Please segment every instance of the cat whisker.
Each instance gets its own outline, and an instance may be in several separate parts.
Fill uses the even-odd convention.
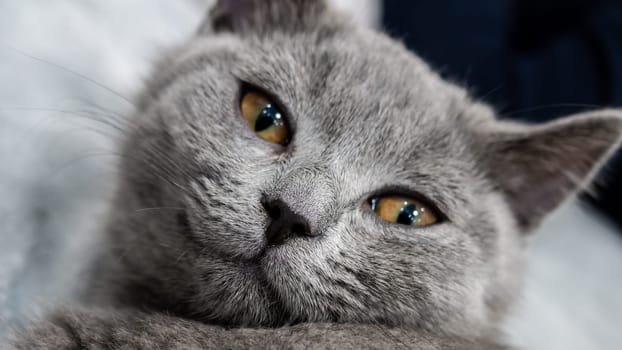
[[[179,207],[169,207],[164,206],[160,207],[156,207],[142,208],[135,210],[135,212],[145,212],[149,211],[166,210],[184,210],[187,208]]]
[[[154,175],[163,181],[170,184],[180,191],[183,195],[188,195],[190,191],[175,181],[171,173],[167,169],[157,165],[144,159],[138,159],[130,155],[118,152],[108,151],[110,152],[105,152],[91,153],[71,160],[60,167],[55,169],[47,178],[51,178],[66,169],[84,160],[99,157],[116,157],[121,159],[124,158],[145,164],[148,167],[152,170]],[[182,210],[185,208],[177,207],[166,207],[171,210]],[[155,206],[154,208],[142,208],[143,211],[150,210],[156,210]],[[140,208],[138,212],[140,212]]]
[[[108,117],[112,123],[113,122],[121,128],[127,128],[131,127],[138,128],[139,126],[134,119],[127,116],[123,114],[113,110],[100,105],[92,101],[87,100],[78,98],[77,101],[91,109],[89,110],[93,112]]]
[[[71,167],[74,166],[83,161],[99,157],[119,157],[118,154],[102,152],[95,152],[93,153],[88,153],[76,158],[71,159],[71,160],[62,164],[54,169],[51,173],[46,176],[46,178],[50,179],[56,176]]]
[[[183,250],[179,256],[175,259],[174,264],[177,265],[184,257],[185,256],[187,255],[188,251],[189,250]]]
[[[80,128],[86,130],[94,131],[103,136],[108,137],[114,140],[118,137],[117,133],[124,133],[123,129],[117,125],[110,122],[106,119],[101,117],[95,113],[87,111],[81,111],[60,109],[39,107],[13,107],[9,108],[0,108],[0,112],[41,112],[52,113],[45,118],[42,118],[40,123],[34,123],[31,127],[27,129],[27,133],[39,127],[42,121],[48,121],[52,120],[54,116],[53,113],[70,117],[83,118],[98,123],[103,126],[111,128],[114,134],[97,129],[92,126],[80,125]]]
[[[548,109],[561,108],[583,108],[587,109],[604,108],[605,106],[598,105],[594,104],[570,103],[558,103],[552,104],[541,105],[525,108],[514,110],[507,112],[501,113],[500,116],[502,118],[507,118],[518,114],[522,114],[544,110]]]
[[[128,98],[123,95],[119,92],[83,74],[66,67],[43,58],[38,57],[25,52],[7,44],[2,44],[7,48],[18,54],[38,62],[43,63],[50,66],[82,79],[107,92],[119,98],[123,101],[135,107],[136,105]]]
[[[498,91],[504,87],[504,84],[502,83],[491,89],[487,92],[478,97],[478,99],[484,100],[491,95]]]

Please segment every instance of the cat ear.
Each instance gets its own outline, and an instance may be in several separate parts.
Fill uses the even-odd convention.
[[[209,34],[221,32],[232,32],[240,34],[249,33],[260,34],[276,30],[293,32],[306,30],[316,25],[319,18],[326,10],[326,3],[322,0],[217,0],[205,21],[200,25],[199,34]]]
[[[487,139],[485,152],[490,174],[505,194],[521,228],[526,231],[530,231],[540,223],[543,217],[559,206],[563,201],[589,182],[605,161],[619,145],[622,132],[622,110],[603,110],[595,112],[581,114],[541,125],[527,125],[498,122],[486,134]]]

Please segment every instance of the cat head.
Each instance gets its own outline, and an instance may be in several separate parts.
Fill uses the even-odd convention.
[[[610,110],[584,114],[542,125],[526,125],[497,120],[492,109],[471,99],[463,89],[445,81],[400,44],[383,35],[355,25],[317,0],[275,1],[231,0],[218,2],[195,37],[172,52],[157,67],[140,101],[123,149],[121,183],[110,222],[113,268],[106,281],[124,301],[163,308],[205,321],[239,325],[277,325],[296,322],[370,322],[452,332],[484,332],[500,318],[519,287],[522,252],[528,236],[543,218],[585,183],[618,144],[622,127],[621,112]]]

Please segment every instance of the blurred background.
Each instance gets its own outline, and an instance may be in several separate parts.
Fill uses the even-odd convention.
[[[55,0],[0,0],[0,335],[11,323],[37,314],[51,304],[70,301],[77,292],[82,271],[98,246],[98,226],[114,183],[116,156],[117,124],[132,112],[130,103],[159,53],[192,34],[211,1],[205,0]],[[332,0],[333,5],[349,11],[360,23],[385,29],[427,60],[447,78],[467,86],[474,95],[492,104],[505,117],[541,122],[581,110],[622,105],[622,3],[611,0],[530,0],[462,1]],[[622,247],[620,192],[620,166],[613,161],[599,178],[598,184],[582,203],[572,202],[553,215],[533,238],[523,298],[504,327],[512,343],[527,349],[615,349],[622,341]]]

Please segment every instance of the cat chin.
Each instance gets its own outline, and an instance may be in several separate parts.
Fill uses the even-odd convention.
[[[195,311],[198,311],[198,319],[204,322],[232,327],[279,327],[308,322],[336,322],[342,315],[329,314],[321,307],[301,303],[300,295],[307,295],[308,299],[317,294],[317,290],[322,290],[322,285],[317,284],[309,273],[308,255],[313,253],[305,239],[293,238],[277,246],[265,246],[254,259],[233,260],[222,256],[214,257],[203,264],[206,268],[203,274],[211,277],[207,280],[199,281],[199,294],[221,296],[217,299],[199,295],[194,299],[203,301],[220,300],[220,303],[195,304]]]

